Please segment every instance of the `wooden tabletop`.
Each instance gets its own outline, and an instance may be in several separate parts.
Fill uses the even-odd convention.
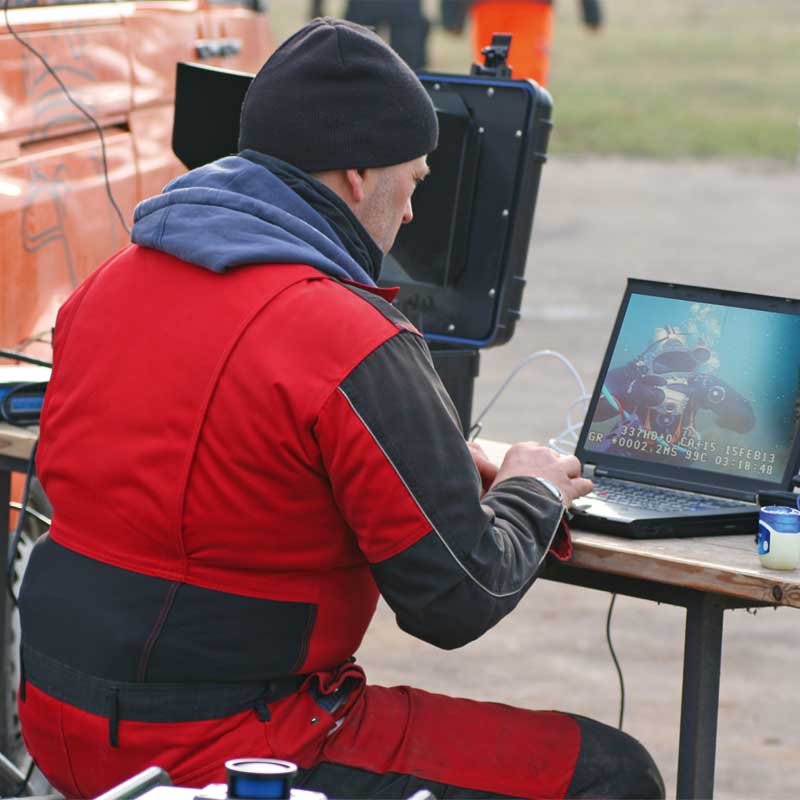
[[[800,570],[781,571],[764,569],[760,564],[753,535],[730,535],[681,538],[637,540],[572,528],[574,554],[569,563],[577,567],[733,596],[753,601],[800,608]],[[478,440],[492,462],[500,463],[509,445],[488,440]]]
[[[19,459],[28,459],[39,432],[38,426],[31,426],[23,427],[10,425],[6,423],[0,423],[0,456],[4,456]]]
[[[577,567],[733,596],[758,602],[800,607],[800,570],[784,571],[766,570],[759,563],[753,535],[733,535],[664,539],[635,540],[572,528],[574,551],[570,564]],[[38,434],[38,428],[34,426],[23,428],[0,423],[0,455],[26,460]],[[478,440],[490,459],[499,464],[509,445],[488,440]]]

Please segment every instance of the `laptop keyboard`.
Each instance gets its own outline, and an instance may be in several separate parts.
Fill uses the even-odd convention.
[[[739,507],[748,504],[736,500],[686,492],[607,478],[595,478],[593,492],[589,495],[617,505],[663,512],[684,512],[719,508],[720,509]]]

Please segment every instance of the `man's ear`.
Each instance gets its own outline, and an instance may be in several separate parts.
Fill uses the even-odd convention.
[[[351,199],[354,205],[361,203],[364,197],[365,170],[351,169],[345,170],[345,177],[347,185],[351,194]]]

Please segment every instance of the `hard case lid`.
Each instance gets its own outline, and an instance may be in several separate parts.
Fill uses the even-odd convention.
[[[400,230],[395,246],[385,261],[381,284],[401,287],[396,304],[429,339],[469,347],[485,347],[509,341],[519,315],[526,264],[542,165],[546,158],[552,104],[548,93],[532,81],[518,81],[493,77],[422,74],[418,75],[434,101],[440,121],[440,145],[428,159],[432,173],[413,196],[414,220]]]

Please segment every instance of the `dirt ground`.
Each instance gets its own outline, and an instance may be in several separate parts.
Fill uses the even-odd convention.
[[[529,259],[522,320],[510,344],[484,353],[474,402],[478,412],[510,371],[527,353],[546,348],[556,349],[571,359],[590,388],[598,370],[627,275],[800,297],[800,167],[760,162],[655,162],[620,159],[556,159],[545,167]],[[413,685],[429,690],[538,708],[566,709],[615,725],[619,711],[619,686],[603,633],[610,598],[607,594],[539,581],[514,612],[479,641],[455,652],[441,652],[398,631],[391,612],[382,605],[358,655],[372,683]],[[796,664],[800,658],[800,615],[796,611],[764,609],[755,614],[726,611],[716,767],[716,798],[794,798],[799,797],[800,697]],[[618,599],[611,630],[627,683],[624,729],[647,745],[662,770],[670,796],[675,796],[684,622],[683,610],[628,598]],[[552,360],[534,363],[520,374],[488,417],[483,435],[506,441],[529,439],[545,441],[563,428],[565,408],[579,394],[573,379],[560,363]]]

